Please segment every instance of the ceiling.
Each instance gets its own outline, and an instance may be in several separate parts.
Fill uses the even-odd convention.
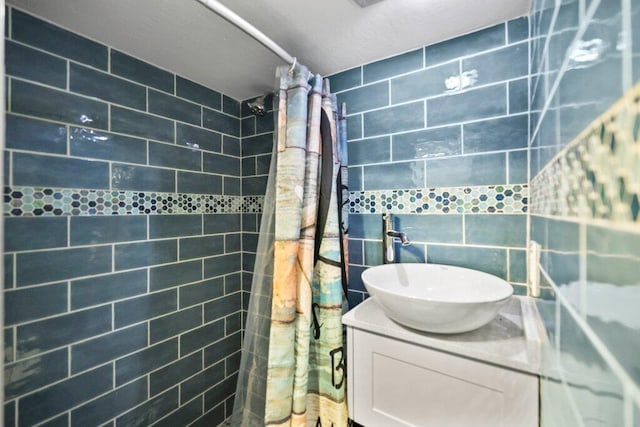
[[[273,90],[275,66],[282,64],[280,59],[250,37],[194,0],[8,0],[9,3],[68,29],[77,32],[238,99],[245,99]],[[302,1],[298,0],[220,0],[227,6],[258,28],[314,72],[327,75],[443,40],[527,14],[531,0],[386,0],[361,9],[353,0]]]

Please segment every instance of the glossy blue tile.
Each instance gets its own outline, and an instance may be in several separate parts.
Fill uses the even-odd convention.
[[[387,81],[353,89],[339,93],[337,96],[339,104],[346,102],[348,107],[348,113],[351,114],[382,107],[389,105],[389,85]]]
[[[526,268],[526,250],[521,250],[509,249],[508,253],[509,255],[509,281],[512,282],[527,283]]]
[[[506,84],[499,84],[492,86],[473,90],[461,93],[449,95],[427,100],[427,122],[428,126],[434,126],[480,119],[503,115],[506,114]]]
[[[32,84],[17,80],[11,80],[11,111],[17,113],[63,122],[94,127],[94,128],[107,129],[108,123],[108,105],[100,101],[37,85]]]
[[[261,134],[259,133],[272,132],[274,129],[274,112],[268,112],[261,116],[255,116],[256,124],[256,133]]]
[[[76,406],[112,389],[113,373],[111,366],[104,366],[77,376],[73,377],[22,398],[19,407],[19,417],[21,425],[33,425]]]
[[[526,148],[528,145],[528,115],[521,115],[464,124],[463,129],[464,138],[463,145],[465,154],[511,149]]]
[[[222,139],[219,133],[181,123],[176,123],[177,130],[176,144],[184,146],[208,151],[221,152],[222,144]]]
[[[151,265],[160,264],[177,261],[177,242],[174,240],[163,240],[161,241],[152,241],[140,243],[119,244],[115,246],[115,269],[120,270],[129,269]]]
[[[222,254],[224,251],[224,240],[223,236],[206,236],[202,237],[197,237],[182,239],[181,238],[179,243],[180,251],[180,260],[205,257]]]
[[[233,116],[240,117],[240,103],[234,99],[223,94],[223,100],[222,111]]]
[[[150,343],[156,343],[196,327],[202,324],[202,308],[198,306],[180,311],[150,321],[149,325],[150,337]]]
[[[4,217],[5,229],[5,250],[10,252],[50,248],[58,247],[67,245],[67,218],[57,217]]]
[[[183,215],[155,215],[149,217],[149,238],[154,239],[159,238],[176,237],[183,236],[198,235],[202,233],[202,219],[201,215],[193,215],[185,214]]]
[[[70,239],[71,245],[86,245],[146,239],[146,229],[147,222],[145,216],[73,216],[70,220]]]
[[[467,58],[462,60],[462,71],[465,72],[476,70],[477,74],[477,79],[476,84],[480,85],[512,79],[528,75],[528,42],[517,43],[500,49]]]
[[[232,254],[228,255],[220,256],[204,259],[204,272],[205,278],[209,278],[236,272],[241,270],[241,258],[239,254]]]
[[[169,167],[169,168],[193,170],[200,171],[202,164],[202,151],[191,148],[185,148],[168,144],[149,142],[149,164],[155,166]]]
[[[205,322],[209,322],[226,316],[235,313],[241,309],[241,293],[234,293],[205,304],[204,308]]]
[[[362,175],[363,174],[362,167],[349,167],[348,178],[348,185],[350,191],[360,191],[364,190],[363,186]]]
[[[4,340],[3,342],[4,346],[4,363],[6,364],[10,363],[14,361],[14,328],[5,328],[3,332],[3,336]]]
[[[421,161],[412,161],[414,162],[393,163],[370,166],[363,167],[363,178],[365,190],[396,189],[401,189],[420,188],[424,187],[425,169],[425,164]]]
[[[109,167],[108,163],[102,162],[69,158],[53,157],[19,153],[13,153],[13,184],[27,186],[80,188],[89,189],[109,189],[108,181]]]
[[[349,310],[354,308],[362,302],[363,302],[363,293],[361,292],[349,290],[347,296]]]
[[[505,183],[506,177],[506,156],[503,152],[493,154],[484,154],[452,157],[444,159],[428,159],[426,162],[426,168],[427,184],[429,187],[452,186],[499,184]]]
[[[194,425],[191,423],[202,415],[203,407],[202,397],[199,397],[182,406],[177,410],[168,416],[156,423],[155,426],[160,427],[172,427],[178,425]]]
[[[185,286],[179,288],[179,305],[181,309],[205,302],[219,297],[224,294],[224,284],[222,278],[216,278]]]
[[[180,346],[181,356],[187,355],[195,351],[203,348],[213,342],[215,342],[224,337],[224,320],[220,320],[215,322],[210,323],[181,335],[180,340]],[[224,369],[222,373],[224,376]]]
[[[71,373],[77,373],[98,365],[114,360],[122,356],[147,347],[148,338],[147,333],[148,329],[146,324],[140,324],[89,340],[82,343],[71,346]]]
[[[256,173],[257,175],[261,175],[268,174],[269,172],[271,161],[271,155],[265,155],[261,156],[257,156],[256,159]]]
[[[241,344],[242,333],[238,332],[218,342],[205,348],[204,353],[204,358],[205,366],[208,366],[240,350]]]
[[[261,176],[259,177],[251,177],[242,179],[242,194],[246,196],[251,195],[264,195],[266,190],[267,182],[267,176]]]
[[[333,75],[329,77],[332,92],[335,93],[361,85],[362,83],[361,77],[362,71],[361,67],[357,67]]]
[[[428,245],[428,263],[451,265],[475,269],[492,274],[507,280],[507,269],[506,250],[494,248],[482,248],[469,246]]]
[[[417,243],[415,243],[409,246],[402,246],[400,242],[394,242],[394,249],[396,256],[396,262],[401,263],[426,263],[426,252],[425,245]]]
[[[91,425],[99,425],[128,410],[147,400],[148,394],[146,379],[142,379],[117,389],[93,401],[71,411],[71,426],[75,426],[79,427]]]
[[[523,17],[512,20],[507,23],[507,27],[508,43],[514,43],[519,41],[526,40],[529,36],[529,17]]]
[[[40,283],[58,281],[78,277],[109,272],[111,271],[111,248],[107,246],[97,246],[85,248],[53,250],[45,251],[22,253],[17,254],[16,276],[17,286],[23,286]]]
[[[225,135],[223,139],[222,150],[224,154],[233,156],[240,157],[241,153],[240,142],[240,138],[237,138]]]
[[[146,110],[146,105],[147,92],[145,87],[130,82],[96,70],[76,64],[71,63],[69,80],[70,90],[74,92],[98,98],[107,101],[141,110]]]
[[[353,238],[374,239],[381,240],[382,236],[382,216],[379,214],[351,214],[349,217],[349,237]]]
[[[176,95],[221,111],[221,95],[218,91],[213,90],[189,80],[183,78],[179,76],[176,76]]]
[[[177,292],[174,288],[163,292],[158,292],[130,299],[115,303],[114,308],[114,324],[116,328],[120,328],[132,324],[148,320],[155,317],[161,316],[174,311],[177,309]]]
[[[462,150],[461,135],[461,126],[450,126],[440,128],[423,130],[393,135],[392,138],[393,143],[392,156],[394,161],[427,158],[461,154]]]
[[[150,291],[155,291],[162,290],[184,284],[202,280],[202,262],[199,260],[195,261],[171,264],[150,268],[149,273],[149,287]]]
[[[241,120],[241,136],[244,137],[250,136],[255,134],[256,133],[255,128],[256,123],[255,120],[255,116],[251,116],[245,118]]]
[[[203,108],[203,114],[202,118],[203,122],[203,126],[212,130],[233,136],[240,137],[240,121],[239,119],[223,113],[206,108]]]
[[[531,221],[531,238],[541,244],[543,249],[547,249],[559,252],[572,252],[577,253],[579,249],[579,227],[577,223],[573,222],[565,221],[558,219],[551,219],[543,218],[532,214]]]
[[[211,387],[225,379],[223,361],[221,364],[217,364],[212,366],[186,381],[181,386],[181,399],[183,402],[187,402]]]
[[[198,105],[161,92],[153,90],[148,90],[148,108],[149,112],[177,120],[197,125],[201,125],[201,107]]]
[[[240,178],[224,177],[224,195],[241,195],[241,182]]]
[[[178,171],[178,177],[177,188],[179,193],[206,194],[222,194],[222,178],[219,176],[200,173]]]
[[[17,116],[10,114],[6,114],[6,147],[23,150],[61,154],[66,154],[66,143],[67,135],[66,126],[48,122]]]
[[[451,77],[458,77],[460,73],[460,65],[458,61],[454,61],[438,66],[392,79],[390,85],[392,103],[396,103],[443,94],[447,92],[447,88],[444,81]]]
[[[6,254],[3,256],[4,260],[4,282],[3,286],[5,290],[13,287],[14,277],[14,254]]]
[[[406,233],[410,240],[416,242],[441,243],[463,243],[463,224],[461,215],[424,215],[417,214],[413,215],[396,215],[394,227],[398,230]]]
[[[242,139],[242,156],[248,156],[262,154],[271,153],[274,145],[274,136],[271,134],[263,134],[259,135]]]
[[[257,249],[258,239],[259,235],[256,233],[242,232],[242,248],[244,251],[251,252],[255,253]]]
[[[363,292],[367,292],[361,279],[361,274],[367,267],[353,266],[349,266],[349,275],[348,284],[350,290],[354,290]]]
[[[362,138],[362,115],[356,115],[347,117],[347,139],[349,140],[358,139]]]
[[[52,318],[31,323],[17,327],[17,354],[19,358],[40,353],[52,349],[70,344],[111,330],[111,309],[108,305],[92,309],[80,311]]]
[[[174,142],[174,122],[166,119],[136,111],[113,106],[111,108],[111,130],[117,132],[168,142]]]
[[[175,173],[173,170],[160,168],[140,166],[132,166],[124,164],[114,163],[112,165],[111,178],[112,188],[119,190],[153,191],[170,192],[175,191]]]
[[[121,427],[150,425],[167,414],[178,408],[179,387],[174,387],[166,392],[156,396],[145,403],[139,406],[116,419],[116,426]]]
[[[38,319],[66,312],[68,299],[67,290],[67,283],[63,282],[34,288],[29,288],[6,291],[4,295],[5,301],[5,309],[4,318],[6,326]]]
[[[510,81],[508,84],[509,101],[509,109],[508,107],[509,114],[519,113],[528,111],[528,91],[529,81],[527,77],[519,80]]]
[[[393,133],[422,128],[424,127],[424,102],[418,102],[387,108],[366,113],[363,115],[364,125],[364,136],[370,136]]]
[[[242,288],[242,272],[236,272],[238,273],[227,275],[225,278],[225,292],[227,295],[241,290]],[[227,331],[228,329],[228,321],[227,323]]]
[[[368,83],[408,72],[422,68],[423,64],[423,49],[421,48],[416,50],[364,65],[363,68],[363,77],[364,83]]]
[[[59,350],[13,363],[5,366],[5,397],[7,401],[28,393],[52,383],[66,378],[68,374],[68,351],[64,349]]]
[[[520,151],[513,151],[508,153],[508,165],[509,169],[508,176],[508,181],[510,184],[519,183],[528,183],[528,172],[527,168],[528,158],[528,154],[527,150],[522,150]]]
[[[427,66],[446,61],[455,58],[468,55],[501,46],[505,44],[505,24],[499,24],[499,25],[478,31],[452,39],[425,47],[425,60]]]
[[[487,214],[465,215],[465,240],[467,244],[473,244],[495,246],[524,247],[526,244],[526,224],[527,220],[526,215],[511,215],[505,214],[499,215]]]
[[[389,162],[391,158],[390,148],[391,144],[391,138],[388,136],[372,138],[348,142],[348,148],[349,164],[353,165],[385,162]]]
[[[108,64],[108,52],[107,47],[54,25],[50,24],[18,10],[12,8],[12,21],[11,30],[13,39],[47,51],[105,70]]]
[[[149,347],[144,350],[121,359],[116,362],[116,384],[120,385],[156,369],[178,358],[178,338]]]
[[[74,310],[130,297],[143,294],[147,291],[147,269],[138,270],[121,273],[112,274],[71,281],[71,309]]]
[[[67,78],[67,65],[65,60],[28,47],[23,45],[6,40],[5,43],[5,52],[6,74],[61,88],[66,88]]]
[[[174,93],[174,75],[166,71],[160,69],[152,65],[113,49],[111,51],[111,71],[112,73],[126,78],[170,93]]]
[[[350,238],[348,242],[348,246],[349,264],[355,264],[360,265],[364,264],[363,240]]]
[[[238,214],[206,214],[204,217],[204,233],[209,234],[222,233],[237,232],[241,231],[240,221],[242,217]]]
[[[84,128],[70,127],[70,151],[71,155],[81,157],[145,164],[147,161],[147,143],[144,139],[135,138]]]
[[[236,387],[237,375],[233,375],[221,383],[209,390],[205,394],[205,411],[218,406],[218,405],[222,406],[221,402],[225,401],[230,396],[232,396]]]
[[[203,170],[207,172],[235,176],[240,176],[240,159],[235,157],[212,153],[203,153]]]

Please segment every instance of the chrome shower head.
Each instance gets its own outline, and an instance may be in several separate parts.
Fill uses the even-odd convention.
[[[247,103],[251,113],[257,116],[264,116],[266,112],[265,103],[265,96],[261,96]]]

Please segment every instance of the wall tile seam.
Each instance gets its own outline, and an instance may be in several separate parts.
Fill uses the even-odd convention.
[[[622,386],[624,394],[629,396],[635,401],[636,405],[640,405],[640,388],[617,360],[615,356],[610,352],[607,345],[603,343],[596,332],[590,327],[588,323],[576,310],[566,298],[561,290],[542,265],[538,264],[541,273],[545,279],[551,286],[556,296],[556,304],[560,304],[569,314],[573,320],[583,332],[585,336],[596,351],[608,366],[611,371]]]
[[[560,221],[567,222],[579,225],[583,225],[589,227],[596,227],[610,230],[634,233],[640,233],[640,229],[637,224],[625,222],[614,222],[599,218],[591,218],[556,215],[531,212],[531,216]]]
[[[89,67],[98,71],[124,79],[129,80],[116,74],[112,74],[111,67],[111,55],[112,51],[119,52],[153,67],[169,73],[174,77],[174,88],[173,92],[168,92],[131,80],[133,83],[176,96],[177,87],[175,83],[178,77],[193,83],[195,83],[221,95],[220,109],[219,112],[223,112],[223,97],[225,96],[241,104],[242,101],[236,99],[216,89],[207,86],[182,76],[172,71],[142,59],[89,36],[69,29],[57,23],[19,7],[14,5],[6,5],[7,11],[6,18],[9,24],[7,28],[9,30],[8,35],[5,39],[38,50],[44,53],[64,59],[71,62],[75,62],[82,66]],[[107,48],[107,55],[108,61],[107,66],[107,70],[100,69],[74,60],[13,39],[13,20],[12,11],[14,9],[52,25],[55,27],[60,28],[69,33],[80,36]],[[240,118],[240,115],[231,117]]]
[[[423,241],[417,241],[411,240],[411,244],[430,246],[438,246],[462,248],[494,249],[499,249],[507,251],[510,250],[516,250],[521,251],[526,249],[526,245],[518,246],[514,246],[496,245],[476,243],[458,243]],[[356,238],[356,239],[374,243],[380,243],[381,245],[381,240],[371,239],[364,239]],[[349,265],[359,265],[366,266],[369,264],[360,264],[354,263],[350,261]]]
[[[466,153],[453,154],[449,154],[441,156],[423,157],[408,159],[393,159],[385,161],[365,163],[361,163],[349,164],[349,168],[361,167],[382,166],[392,164],[416,163],[421,162],[425,162],[449,159],[456,159],[486,155],[515,153],[528,151],[527,147],[521,147],[517,148],[510,148],[499,150],[482,151]],[[509,183],[509,185],[521,184],[526,186],[526,183],[519,182],[521,183]],[[362,190],[365,191],[382,191],[380,190]],[[390,150],[390,151],[392,155],[392,150]]]
[[[542,121],[552,102],[559,87],[561,81],[569,67],[570,58],[569,55],[565,55],[559,70],[553,83],[546,97],[544,106],[540,113],[539,121],[534,130],[531,136],[531,142],[535,139],[540,129]],[[601,0],[592,0],[586,12],[585,18],[576,32],[569,46],[570,49],[573,46],[582,38],[588,27],[588,25],[591,21],[600,4]],[[547,37],[545,48],[543,52],[544,58],[548,58],[548,52],[547,47],[550,42],[550,37]],[[554,19],[559,11],[559,4],[556,4],[556,7],[554,11]]]
[[[412,104],[416,104],[419,102],[429,101],[441,99],[462,94],[470,93],[476,90],[485,89],[502,85],[508,87],[508,84],[512,82],[525,79],[528,75],[524,75],[515,78],[482,84],[461,90],[440,93],[440,94],[417,98],[405,101],[394,103],[390,100],[389,100],[388,104],[374,108],[360,111],[350,114],[347,109],[347,119],[359,115],[363,115],[371,112],[384,110],[389,108],[403,106]],[[525,114],[523,112],[519,112],[514,114],[515,115]],[[508,97],[504,96],[507,100],[508,103]]]
[[[504,49],[505,48],[527,43],[529,39],[521,40],[509,43],[506,37],[505,39],[505,43],[501,45],[488,49],[464,55],[448,60],[425,66],[425,60],[423,55],[423,66],[420,68],[405,72],[391,75],[387,77],[380,79],[366,82],[356,86],[351,86],[342,90],[334,92],[336,94],[342,94],[348,91],[355,89],[372,85],[383,81],[418,73],[422,71],[428,71],[443,65],[465,60]],[[388,59],[394,58],[403,54],[403,53],[395,54],[389,57],[385,58],[365,64],[359,67],[361,71],[361,82],[363,82],[363,67]],[[434,45],[427,45],[419,49],[426,53],[429,47]],[[325,77],[329,79],[341,73],[339,72]],[[404,53],[408,53],[418,49],[414,49]],[[353,70],[355,68],[352,68],[341,72]]]
[[[264,136],[275,133],[275,130],[270,130],[272,131],[267,131],[259,133],[255,133],[248,135],[243,135],[240,137],[236,137],[234,138],[239,138],[243,140],[248,138]],[[251,141],[241,141],[241,143],[247,142],[247,143],[251,144]]]
[[[178,119],[143,110],[140,110],[95,97],[75,92],[64,90],[57,87],[15,76],[10,76],[9,85],[11,87],[11,81],[15,80],[63,93],[72,95],[103,104],[108,107],[110,112],[113,106],[122,109],[151,116],[172,122],[175,129],[176,123],[215,132],[228,137],[239,138],[239,135],[230,134],[209,127],[203,126],[189,122],[182,121]],[[111,132],[112,115],[108,114],[108,129],[85,126],[89,128],[101,131]],[[231,118],[238,120],[238,118],[204,106],[194,103],[202,108],[201,118],[205,109],[226,115]],[[14,114],[12,106],[12,98],[8,98],[9,107],[6,112]],[[59,122],[78,127],[85,127],[74,123],[66,122]],[[44,119],[37,116],[30,116],[22,113],[23,116]],[[241,125],[238,122],[238,127]]]

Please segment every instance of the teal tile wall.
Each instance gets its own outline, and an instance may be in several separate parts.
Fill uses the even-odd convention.
[[[534,208],[547,197],[553,199],[549,178],[565,185],[576,180],[575,171],[554,169],[549,175],[552,157],[567,158],[566,147],[591,123],[640,80],[640,45],[632,43],[640,38],[640,30],[635,23],[640,15],[640,3],[633,1],[602,0],[553,2],[534,0],[531,14],[530,161],[532,193],[531,239],[542,246],[543,298],[537,302],[550,339],[543,351],[541,391],[541,425],[638,425],[640,402],[640,327],[636,307],[639,302],[640,232],[637,222],[600,219],[595,215],[543,213]],[[603,164],[603,168],[590,170],[595,182],[611,179],[617,172],[606,162],[611,153],[633,141],[633,137],[596,154],[595,160]],[[555,202],[554,212],[570,212],[572,201],[560,199]]]
[[[15,209],[5,211],[5,426],[50,425],[147,425],[154,422],[174,426],[193,422],[216,425],[230,415],[239,361],[242,324],[242,253],[241,204],[227,205],[223,214],[213,200],[241,196],[240,105],[237,100],[10,7],[11,32],[5,39],[8,86],[5,186],[37,187],[37,191],[6,190]],[[112,203],[129,207],[134,215],[101,215],[100,207]],[[168,213],[162,206],[184,205],[183,215]],[[112,190],[131,190],[128,197],[117,191],[112,201]],[[52,208],[55,203],[67,203],[68,209]],[[167,192],[158,199],[148,191]],[[197,202],[184,193],[197,193]],[[264,160],[260,159],[260,170],[264,174]]]
[[[439,189],[435,194],[445,194],[447,188],[489,185],[524,184],[528,182],[528,136],[529,130],[528,85],[529,23],[525,17],[463,36],[351,69],[330,77],[332,90],[337,92],[339,102],[346,102],[349,157],[349,190],[365,192],[377,190]],[[526,293],[524,249],[527,243],[526,204],[525,209],[513,214],[490,213],[481,209],[460,213],[454,208],[433,214],[422,208],[415,213],[399,207],[395,226],[408,234],[413,243],[411,247],[396,247],[399,262],[433,262],[465,266],[491,272],[514,283],[517,293]],[[352,306],[367,297],[359,276],[363,268],[381,263],[381,207],[386,203],[378,203],[371,213],[350,214],[350,283],[349,300]],[[243,123],[243,129],[250,131],[249,123]],[[434,205],[441,202],[435,199],[427,202]],[[462,81],[464,88],[454,87]],[[416,191],[426,195],[429,191]]]

